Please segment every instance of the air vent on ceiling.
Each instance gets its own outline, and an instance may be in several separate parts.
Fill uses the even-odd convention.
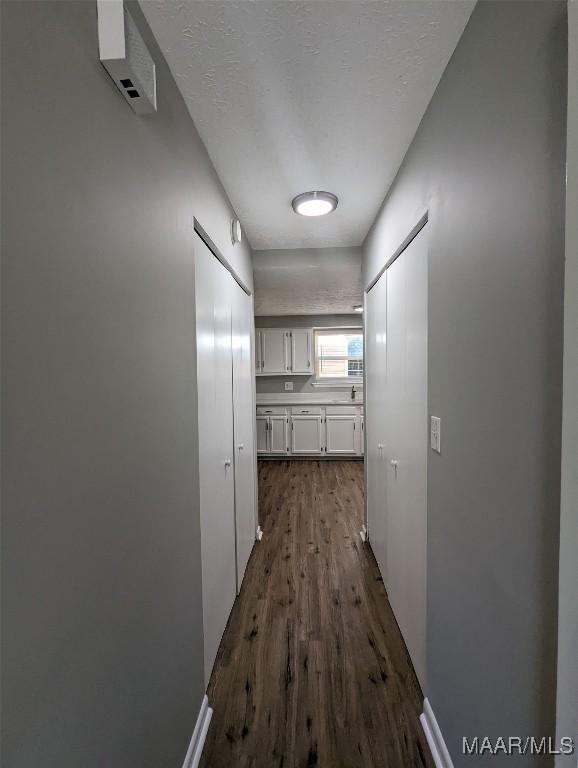
[[[103,65],[135,113],[144,114],[156,111],[156,72],[154,62],[132,18],[124,6],[123,0],[97,0],[99,48],[100,59]]]

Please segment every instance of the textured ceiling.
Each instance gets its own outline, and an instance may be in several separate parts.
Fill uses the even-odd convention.
[[[357,247],[344,248],[258,251],[253,252],[254,286],[254,299],[255,315],[260,316],[315,314],[345,314],[352,313],[354,305],[362,303],[361,260],[361,249]]]
[[[141,7],[165,55],[195,123],[254,249],[360,245],[409,145],[438,82],[475,4],[467,0],[442,1],[404,0],[275,0],[141,0]],[[289,203],[294,195],[310,189],[329,190],[340,197],[339,209],[323,219],[307,219],[294,214]]]

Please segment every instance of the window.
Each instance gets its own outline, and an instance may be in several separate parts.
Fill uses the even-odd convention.
[[[332,380],[336,379],[354,382],[362,380],[363,374],[363,332],[357,328],[348,328],[344,329],[315,330],[315,368],[317,380]]]

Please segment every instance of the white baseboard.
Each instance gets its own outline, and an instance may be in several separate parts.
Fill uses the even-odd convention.
[[[420,721],[433,757],[436,768],[454,768],[449,752],[447,748],[440,729],[428,699],[424,699],[424,712],[420,717]]]
[[[199,764],[206,737],[213,712],[212,708],[208,706],[208,699],[206,694],[203,699],[191,741],[183,764],[183,768],[197,768]]]

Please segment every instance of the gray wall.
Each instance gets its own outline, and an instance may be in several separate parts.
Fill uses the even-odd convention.
[[[362,328],[363,322],[361,314],[352,314],[350,315],[312,315],[278,316],[269,317],[265,316],[255,317],[255,328],[297,328],[346,326]],[[257,394],[264,394],[284,392],[284,381],[294,381],[294,392],[313,392],[330,396],[334,393],[343,394],[343,387],[335,390],[314,388],[313,383],[316,376],[262,376],[256,377],[256,388]],[[358,390],[360,385],[355,385]]]
[[[571,1],[568,5],[569,64],[568,72],[567,171],[565,292],[563,418],[561,523],[560,542],[558,682],[557,713],[557,731],[559,737],[572,736],[578,740],[578,477],[578,218],[576,214],[578,207],[578,3]],[[557,757],[557,766],[576,766],[576,756]]]
[[[193,248],[192,217],[197,216],[245,280],[250,283],[250,253],[229,243],[229,220],[233,213],[168,70],[147,31],[145,35],[158,65],[159,114],[140,119],[133,114],[98,61],[96,2],[2,2],[2,355],[2,536],[3,716],[2,763],[7,768],[181,768],[204,690],[198,499]],[[144,27],[140,9],[132,8],[136,20]]]
[[[478,3],[421,124],[407,156],[364,245],[364,286],[368,283],[427,207],[430,211],[429,344],[429,410],[442,419],[442,456],[430,454],[428,476],[428,694],[457,767],[474,764],[541,765],[540,758],[461,757],[462,736],[550,735],[554,730],[561,398],[562,287],[563,283],[566,65],[566,11],[564,2],[484,2]]]

